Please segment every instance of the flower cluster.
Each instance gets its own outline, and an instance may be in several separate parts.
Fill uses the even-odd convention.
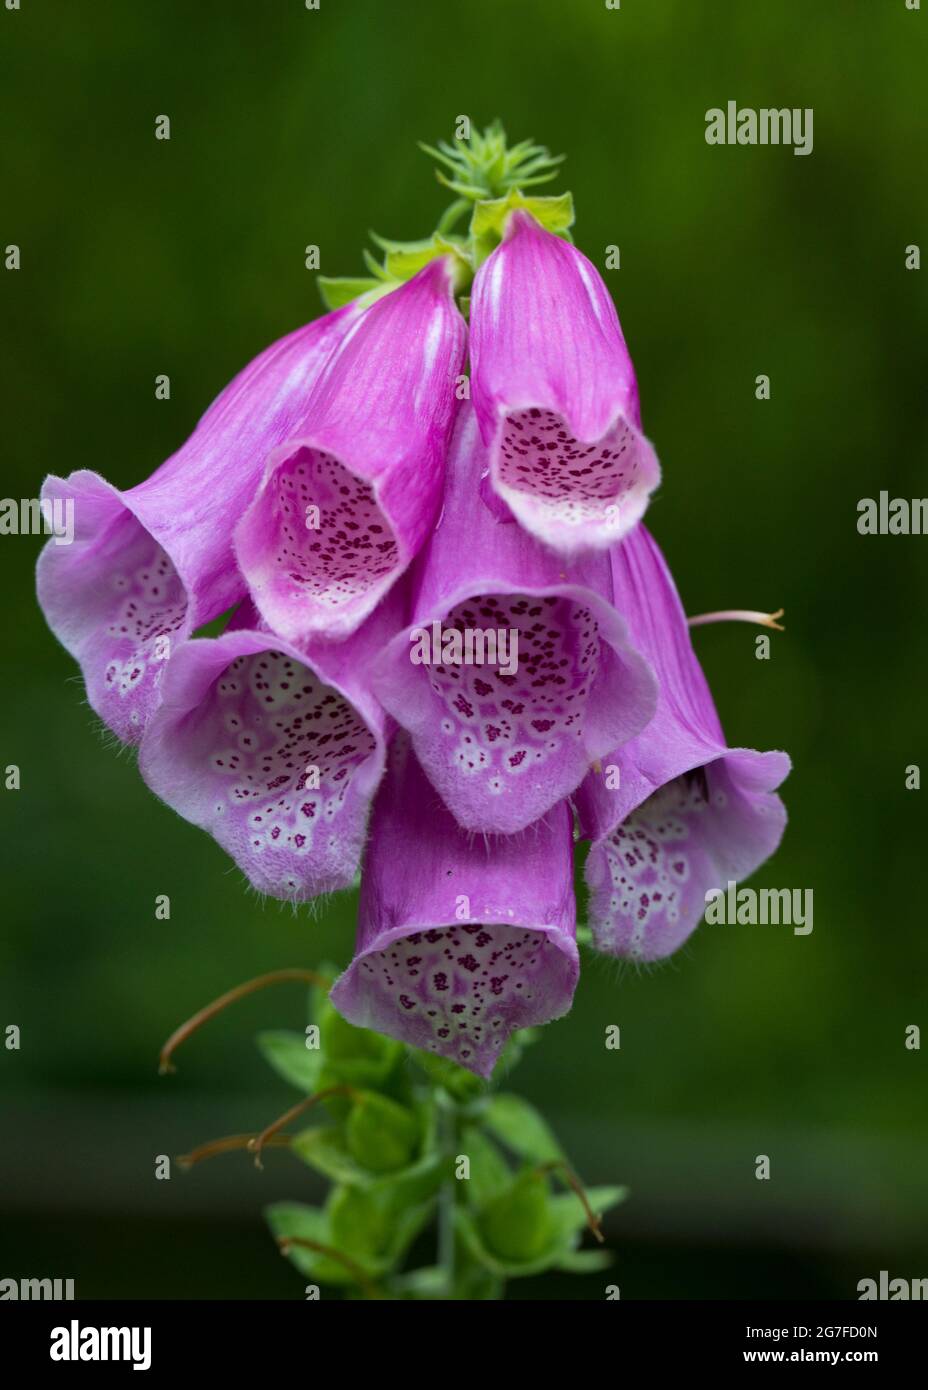
[[[660,477],[656,453],[642,431],[635,372],[610,295],[596,269],[570,240],[570,198],[527,197],[521,189],[550,174],[546,151],[504,144],[495,132],[436,155],[452,170],[456,201],[429,240],[389,244],[370,281],[326,282],[332,312],[270,345],[223,390],[184,445],[145,481],[122,493],[88,470],[46,480],[45,499],[74,498],[76,526],[71,546],[48,545],[38,561],[38,596],[52,630],[81,666],[91,707],[122,741],[138,744],[142,777],[168,805],[215,837],[260,892],[299,903],[362,880],[356,954],[330,996],[344,1018],[489,1075],[511,1033],[567,1012],[579,973],[573,876],[575,825],[591,844],[586,867],[593,941],[602,952],[648,961],[675,951],[699,922],[708,890],[749,874],[778,846],[786,816],[775,790],[790,766],[784,754],[727,747],[670,572],[641,519]],[[232,609],[221,636],[193,634]],[[465,209],[473,208],[467,235],[452,230]]]

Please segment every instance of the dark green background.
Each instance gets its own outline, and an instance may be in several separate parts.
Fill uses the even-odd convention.
[[[787,839],[755,884],[814,889],[815,932],[802,939],[780,928],[704,927],[672,962],[641,972],[589,960],[570,1018],[549,1028],[516,1080],[560,1128],[588,1182],[629,1182],[633,1196],[608,1222],[622,1297],[852,1297],[865,1275],[928,1276],[925,1053],[904,1049],[906,1025],[926,1027],[925,791],[905,791],[904,767],[926,761],[925,537],[859,537],[858,498],[925,495],[925,274],[904,270],[905,245],[928,242],[924,89],[928,11],[907,12],[903,0],[627,0],[613,13],[600,0],[328,1],[309,13],[301,1],[23,0],[19,13],[0,8],[2,243],[22,246],[22,270],[2,272],[4,495],[35,496],[44,472],[90,466],[124,487],[139,481],[181,442],[219,388],[267,342],[321,311],[302,248],[318,243],[326,274],[357,274],[367,228],[398,238],[427,234],[444,202],[416,139],[450,138],[460,112],[567,151],[578,244],[602,267],[607,244],[620,245],[623,268],[608,274],[639,374],[646,428],[661,454],[665,482],[648,518],[674,567],[688,610],[785,605],[788,629],[761,663],[749,627],[710,627],[696,638],[731,741],[792,753]],[[345,959],[352,943],[353,896],[297,913],[256,899],[216,845],[155,801],[88,712],[73,664],[47,632],[32,595],[37,538],[3,536],[3,764],[20,764],[23,790],[1,793],[3,850],[0,1021],[22,1027],[22,1051],[0,1051],[0,1276],[73,1275],[80,1296],[302,1296],[301,1281],[276,1254],[259,1215],[271,1196],[315,1197],[314,1179],[288,1156],[271,1154],[263,1177],[238,1155],[156,1183],[154,1156],[271,1120],[293,1097],[260,1063],[250,1038],[257,1027],[301,1024],[300,988],[256,997],[191,1043],[173,1080],[155,1077],[157,1048],[176,1022],[231,984],[272,967]],[[705,145],[705,111],[732,98],[744,105],[814,107],[814,153]],[[514,1285],[513,1296],[602,1298],[603,1277]],[[172,921],[154,921],[154,897],[171,895]],[[756,1154],[771,1155],[772,1181],[754,1180]],[[607,1024],[622,1026],[621,1052],[604,1050]],[[154,140],[154,118],[171,116],[171,142]],[[756,374],[772,377],[771,401],[754,399]],[[167,372],[173,398],[155,401],[154,376]]]

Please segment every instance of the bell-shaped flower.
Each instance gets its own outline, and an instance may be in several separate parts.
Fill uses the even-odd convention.
[[[510,1033],[552,1020],[569,1011],[578,975],[572,866],[572,821],[567,805],[556,805],[545,819],[514,837],[472,837],[456,824],[418,765],[406,736],[398,733],[391,747],[388,770],[376,800],[363,870],[355,957],[331,990],[330,1000],[348,1021],[433,1052],[488,1078]]]
[[[509,215],[504,239],[479,269],[472,292],[470,345],[474,402],[483,438],[490,450],[489,483],[523,526],[551,546],[568,553],[609,546],[637,524],[661,475],[654,448],[642,434],[636,376],[611,297],[594,265],[569,242],[541,227],[527,212],[519,209]]]
[[[145,481],[123,492],[94,472],[80,469],[66,478],[48,477],[42,499],[74,502],[75,535],[70,546],[50,541],[40,555],[37,573],[38,598],[52,631],[81,665],[90,705],[110,729],[126,742],[137,742],[158,703],[161,681],[168,658],[190,633],[228,609],[244,595],[245,584],[235,565],[232,546],[233,529],[253,496],[269,453],[300,425],[311,388],[333,346],[359,316],[361,308],[353,304],[302,327],[268,347],[233,379],[203,416],[188,441]]]
[[[373,686],[385,707],[412,736],[417,756],[433,785],[461,825],[473,831],[515,833],[540,818],[579,785],[591,762],[643,729],[656,705],[656,685],[650,667],[629,643],[624,622],[612,606],[609,556],[594,553],[567,563],[509,519],[500,519],[481,499],[479,483],[487,462],[472,408],[463,403],[450,452],[445,498],[440,520],[413,572],[411,624],[395,636],[376,664]]]
[[[355,629],[408,565],[434,524],[441,496],[447,444],[456,402],[456,380],[463,364],[467,328],[453,301],[453,262],[445,256],[429,263],[414,278],[368,307],[327,362],[300,429],[270,456],[258,492],[235,532],[236,554],[256,604],[270,628],[295,641],[318,635],[341,637]]]
[[[655,717],[637,738],[614,750],[587,776],[576,798],[582,833],[592,841],[585,872],[590,898],[590,923],[598,950],[640,961],[669,956],[692,933],[704,914],[707,893],[753,873],[777,848],[785,826],[786,811],[775,791],[790,770],[787,754],[728,747],[703,673],[691,643],[687,621],[672,576],[653,538],[641,525],[613,553],[614,600],[640,650],[649,657],[659,680],[659,698]]]
[[[385,716],[366,681],[372,655],[396,628],[400,595],[398,591],[350,638],[341,642],[319,641],[302,649],[267,630],[247,602],[221,637],[190,640],[171,658],[162,687],[162,700],[146,732],[139,753],[140,770],[149,787],[184,818],[210,832],[259,891],[295,902],[351,885],[359,867],[370,803],[383,772],[387,732]]]

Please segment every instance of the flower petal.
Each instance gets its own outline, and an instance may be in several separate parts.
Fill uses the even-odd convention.
[[[462,405],[452,446],[442,517],[414,573],[413,622],[393,639],[374,667],[374,688],[385,707],[412,736],[417,756],[431,781],[461,825],[476,831],[514,833],[537,820],[579,785],[591,761],[640,731],[653,712],[657,693],[651,668],[629,644],[624,623],[612,606],[608,557],[595,555],[567,564],[517,526],[497,519],[480,499],[479,480],[487,461],[471,406]],[[457,665],[436,660],[432,633],[468,633],[489,659]],[[427,638],[427,661],[421,661],[423,632]]]
[[[751,874],[778,847],[786,822],[785,807],[775,791],[790,770],[785,753],[727,748],[710,692],[691,643],[686,619],[671,574],[654,540],[641,525],[613,553],[614,601],[628,622],[632,637],[655,667],[660,691],[655,719],[637,737],[602,760],[602,768],[590,772],[575,798],[583,834],[593,841],[586,864],[591,923],[598,950],[646,961],[675,951],[697,926],[705,909],[705,892]]]
[[[74,499],[75,535],[72,545],[47,544],[40,555],[37,572],[38,598],[51,629],[81,666],[91,707],[123,741],[137,742],[158,703],[161,679],[169,654],[189,633],[231,607],[246,591],[232,554],[232,530],[256,490],[268,453],[299,426],[310,390],[327,355],[361,312],[352,305],[299,329],[270,346],[236,376],[206,412],[185,444],[142,484],[121,492],[92,471],[80,470],[66,479],[48,477],[42,498]]]
[[[525,211],[516,211],[508,219],[506,237],[478,271],[472,294],[470,342],[474,401],[483,437],[491,449],[490,482],[521,524],[545,542],[567,553],[608,546],[631,530],[643,514],[661,475],[651,443],[642,435],[636,378],[612,300],[595,267],[571,244],[544,229]]]
[[[520,836],[475,840],[458,827],[423,775],[406,738],[399,734],[391,747],[390,766],[375,804],[363,873],[355,958],[331,991],[332,1002],[348,1021],[434,1052],[488,1078],[507,1038],[515,1029],[543,1024],[568,1012],[578,976],[572,872],[571,818],[563,802]]]
[[[431,262],[409,282],[369,306],[326,365],[299,436],[291,437],[268,461],[261,486],[236,531],[236,553],[255,602],[267,623],[293,641],[317,635],[344,636],[359,625],[416,554],[436,516],[442,487],[447,441],[455,409],[455,378],[462,368],[466,334],[464,323],[453,302],[450,263],[444,258]]]
[[[398,592],[350,640],[298,648],[264,629],[250,606],[221,637],[186,642],[171,659],[164,682],[162,704],[151,721],[140,750],[140,770],[149,787],[186,819],[212,833],[259,891],[296,902],[351,885],[358,869],[370,802],[383,771],[386,739],[385,716],[365,683],[371,657],[397,625]]]

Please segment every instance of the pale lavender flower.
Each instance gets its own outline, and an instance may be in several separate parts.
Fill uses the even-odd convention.
[[[569,1010],[579,971],[576,943],[571,816],[562,802],[543,820],[515,837],[474,837],[461,830],[423,774],[406,739],[400,733],[391,748],[390,765],[375,804],[363,872],[355,957],[331,992],[331,1000],[347,1020],[435,1053],[488,1077],[513,1030],[552,1021]]]
[[[687,621],[669,569],[652,537],[641,525],[613,553],[614,600],[640,650],[651,660],[659,681],[657,714],[639,736],[611,752],[586,778],[576,798],[583,834],[593,841],[586,864],[591,924],[598,950],[645,961],[671,954],[693,932],[705,910],[705,893],[751,874],[777,849],[785,826],[786,811],[775,791],[791,767],[786,753],[728,747],[704,676],[691,643]]]
[[[597,270],[579,250],[560,237],[544,230],[526,211],[515,211],[508,218],[505,238],[478,271],[472,293],[470,345],[474,402],[483,438],[490,450],[489,483],[522,525],[546,543],[568,553],[608,546],[629,532],[642,515],[661,474],[654,450],[642,433],[636,376],[611,298]]]
[[[94,471],[78,470],[65,479],[49,476],[43,488],[42,499],[74,499],[75,537],[70,546],[49,542],[40,555],[37,573],[38,598],[52,631],[80,664],[90,706],[122,741],[137,742],[159,701],[161,678],[171,653],[190,633],[234,605],[246,591],[232,553],[233,529],[254,494],[270,451],[301,428],[310,391],[331,349],[359,317],[361,308],[354,304],[304,326],[271,345],[241,371],[210,406],[185,444],[144,482],[121,492]]]

